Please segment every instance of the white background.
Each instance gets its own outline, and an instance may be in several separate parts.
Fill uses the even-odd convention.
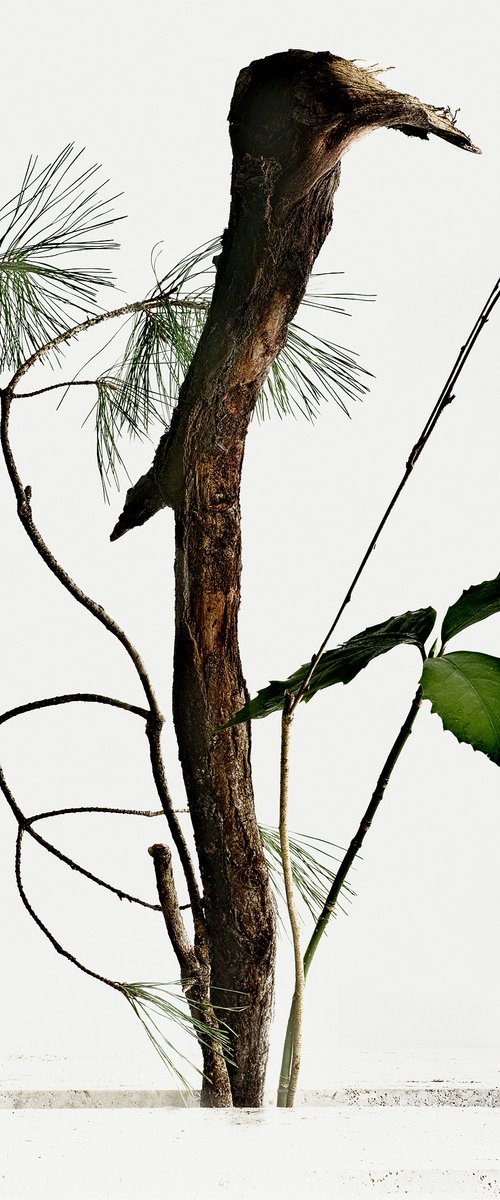
[[[81,11],[47,0],[3,15],[2,136],[3,199],[15,192],[30,152],[48,162],[68,140],[87,148],[87,161],[101,161],[128,219],[120,228],[121,254],[112,261],[126,301],[150,289],[150,248],[163,239],[165,267],[224,228],[228,209],[230,157],[226,118],[236,73],[253,58],[293,46],[396,67],[384,82],[437,105],[461,106],[458,123],[484,151],[481,158],[462,153],[435,138],[428,144],[384,130],[357,144],[345,159],[332,229],[318,269],[346,271],[338,289],[376,294],[378,299],[327,325],[326,334],[356,350],[374,375],[370,395],[346,418],[331,404],[314,427],[292,419],[252,425],[245,462],[242,654],[250,692],[308,660],[325,631],[458,350],[498,273],[498,33],[494,4],[380,3],[200,3],[87,4]],[[303,1085],[333,1084],[340,1050],[414,1048],[444,1048],[499,1046],[499,780],[497,767],[445,733],[426,705],[377,818],[352,881],[358,894],[346,918],[340,915],[313,967],[308,984]],[[340,640],[394,613],[431,604],[442,614],[463,588],[498,574],[498,312],[487,327],[447,410],[341,623]],[[122,501],[115,496],[110,510],[102,504],[90,424],[79,428],[93,401],[79,388],[56,414],[53,396],[18,403],[11,427],[23,481],[33,486],[33,513],[51,546],[77,580],[123,624],[146,658],[167,717],[165,745],[168,777],[180,806],[184,801],[169,713],[172,613],[173,518],[167,511],[113,546],[107,540]],[[377,661],[351,685],[320,696],[299,713],[294,734],[291,826],[347,845],[414,693],[420,668],[417,653],[406,647]],[[38,697],[73,690],[103,691],[141,702],[140,690],[124,654],[51,578],[18,527],[11,489],[1,474],[2,552],[0,709]],[[122,1000],[57,957],[20,905],[13,878],[15,823],[6,806],[1,811],[2,988],[0,1049],[29,1054],[142,1054],[156,1075],[154,1055]],[[0,730],[0,755],[8,781],[24,811],[87,803],[156,807],[139,719],[76,705],[71,710],[34,714]],[[23,872],[28,894],[60,941],[92,968],[119,979],[174,979],[178,971],[158,916],[117,902],[27,844]],[[145,849],[162,828],[142,821],[75,817],[44,828],[60,847],[111,881],[154,900],[152,865]],[[276,823],[279,719],[254,725],[255,784],[259,820]],[[282,937],[269,1083],[275,1080],[291,984],[290,944]],[[462,635],[458,645],[500,653],[499,617]],[[149,465],[153,448],[145,444],[128,456],[132,477]],[[89,341],[68,358],[68,378],[96,347]],[[54,379],[38,368],[29,377],[34,388]]]

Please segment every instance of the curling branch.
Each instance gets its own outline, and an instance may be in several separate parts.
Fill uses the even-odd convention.
[[[95,875],[59,850],[31,827],[34,822],[47,817],[60,815],[82,811],[77,809],[56,810],[52,812],[37,814],[29,818],[25,817],[14,798],[7,784],[2,768],[0,766],[0,787],[21,830],[27,833],[44,848],[62,862],[91,881],[118,896],[120,900],[125,900],[156,911],[160,910],[160,906],[142,900],[108,883]],[[84,811],[94,812],[103,810],[90,808]]]
[[[29,828],[34,822],[64,815],[98,814],[128,816],[151,818],[157,818],[165,815],[163,810],[144,810],[126,809],[115,807],[93,806],[78,806],[41,812],[32,816],[25,821],[27,831],[31,832]],[[161,905],[148,904],[116,889],[110,889],[117,891],[120,897],[137,902],[153,909],[161,911]],[[180,911],[191,909],[191,904],[179,905]],[[188,808],[175,811],[189,812]],[[76,869],[80,869],[75,863]]]
[[[149,707],[146,729],[150,743],[153,773],[160,800],[166,816],[172,838],[180,859],[187,885],[192,908],[197,920],[199,937],[204,936],[204,922],[199,891],[190,853],[170,796],[162,758],[160,737],[163,720],[149,676],[139,653],[119,624],[94,600],[81,589],[54,556],[44,540],[33,519],[31,507],[31,489],[23,487],[10,443],[9,430],[10,415],[15,384],[25,371],[42,353],[43,349],[34,354],[16,373],[8,387],[1,392],[1,409],[0,442],[8,473],[15,493],[19,518],[24,529],[37,552],[52,573],[71,596],[116,638],[123,647],[133,664],[141,682]],[[104,316],[92,318],[71,330],[64,336],[68,337],[99,322]],[[61,335],[54,343],[64,339]]]
[[[95,703],[112,706],[135,714],[149,720],[149,711],[141,707],[104,695],[89,693],[72,693],[42,699],[26,703],[0,714],[0,725],[20,715],[45,708],[78,702],[85,703]]]
[[[122,986],[118,981],[111,980],[93,971],[85,966],[69,952],[65,950],[38,916],[27,898],[22,881],[21,870],[21,858],[22,840],[25,829],[25,819],[6,782],[2,769],[0,767],[0,787],[18,823],[18,832],[16,842],[15,867],[16,882],[21,900],[31,917],[59,954],[66,958],[85,973],[119,991],[123,991]]]
[[[110,979],[98,973],[87,967],[62,946],[43,922],[33,908],[26,895],[21,877],[21,854],[23,829],[19,826],[16,842],[15,870],[17,886],[22,903],[35,923],[52,945],[58,954],[63,956],[84,973],[114,989],[124,994],[122,983]]]

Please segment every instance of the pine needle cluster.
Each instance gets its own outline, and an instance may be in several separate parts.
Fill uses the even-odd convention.
[[[98,182],[96,177],[100,169],[96,164],[82,170],[80,163],[81,155],[71,144],[65,147],[52,163],[38,170],[36,157],[30,158],[19,190],[0,210],[0,370],[15,370],[38,348],[96,309],[99,289],[115,285],[109,266],[90,265],[87,260],[97,252],[105,254],[118,247],[116,243],[102,233],[119,219],[113,213],[112,206],[117,197],[107,195],[107,181]]]

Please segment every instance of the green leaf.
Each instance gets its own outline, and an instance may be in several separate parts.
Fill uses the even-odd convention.
[[[431,701],[432,710],[440,716],[445,729],[453,733],[457,740],[469,743],[473,748],[485,754],[494,762],[500,765],[500,659],[489,655],[465,651],[459,651],[425,661],[422,676],[422,690],[424,698]]]
[[[338,683],[348,683],[374,658],[401,644],[416,645],[424,656],[424,643],[433,628],[436,617],[435,609],[429,608],[407,612],[389,619],[356,635],[344,644],[323,654],[317,666],[304,698],[307,702],[320,690]],[[228,726],[248,720],[264,717],[283,708],[285,693],[296,694],[309,671],[310,663],[305,663],[284,681],[271,681],[269,686],[259,691],[256,697],[248,702],[227,724]]]
[[[500,610],[500,573],[495,579],[475,585],[464,591],[458,601],[449,608],[444,618],[441,633],[443,643],[447,642],[450,638],[471,625],[487,618]]]

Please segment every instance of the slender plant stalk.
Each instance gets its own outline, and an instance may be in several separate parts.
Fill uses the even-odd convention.
[[[384,795],[393,771],[401,753],[410,735],[422,701],[422,692],[419,686],[404,722],[390,750],[380,774],[369,804],[336,874],[306,949],[303,962],[303,976],[305,981],[315,953],[337,902],[339,894],[355,858],[358,853]],[[293,995],[286,1033],[281,1066],[278,1099],[278,1107],[290,1107],[290,1088],[292,1077],[296,1028],[300,1029],[303,1014],[298,1009]]]
[[[295,981],[293,999],[295,1018],[292,1060],[287,1078],[287,1090],[286,1107],[293,1107],[300,1068],[302,1037],[303,1000],[305,979],[301,947],[299,918],[295,902],[293,879],[288,834],[289,749],[291,728],[293,717],[291,709],[293,697],[287,693],[282,715],[281,738],[279,824],[281,855],[286,901],[293,943]],[[278,1092],[278,1107],[280,1101]]]
[[[377,544],[379,538],[399,498],[409,479],[415,465],[427,443],[443,411],[454,399],[453,389],[478,338],[500,296],[500,277],[496,282],[457,357],[444,386],[421,433],[409,455],[403,475],[371,539],[339,608],[316,654],[312,657],[308,671],[299,689],[293,698],[292,711],[294,711],[306,692],[321,657],[328,643],[352,597],[355,588]]]
[[[313,656],[304,679],[298,690],[290,699],[288,706],[289,717],[293,717],[295,710],[305,694],[324,651],[352,597],[353,592],[377,544],[379,538],[407,482],[443,411],[454,399],[453,390],[469,356],[496,303],[500,298],[500,277],[490,293],[465,342],[461,347],[450,373],[421,433],[409,455],[403,475],[372,537],[336,614],[318,650]],[[371,803],[339,869],[322,913],[319,918],[304,959],[304,980],[321,936],[325,928],[343,882],[380,802],[393,766],[410,731],[414,717],[389,770],[389,775],[384,783],[384,772],[391,760],[390,754],[374,793]],[[290,1106],[290,1090],[295,1095],[297,1079],[294,1070],[294,1042],[298,1032],[300,1048],[302,1019],[303,991],[299,1010],[294,997],[286,1032],[278,1092],[278,1106]],[[398,738],[391,753],[398,745]],[[405,722],[401,733],[407,728]],[[290,734],[290,724],[288,730],[288,742]]]

